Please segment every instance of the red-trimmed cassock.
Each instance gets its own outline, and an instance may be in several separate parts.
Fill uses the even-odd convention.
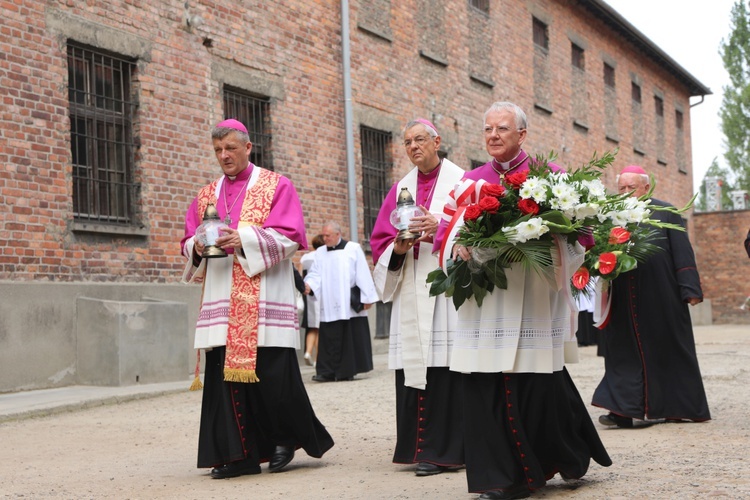
[[[638,265],[635,270],[620,275],[612,284],[612,301],[610,321],[601,334],[605,352],[605,374],[594,394],[592,404],[604,408],[617,415],[639,419],[666,419],[702,421],[709,420],[710,415],[697,358],[692,325],[687,302],[689,298],[703,298],[699,276],[692,247],[685,231],[661,229],[659,238],[652,242],[664,249]],[[660,211],[653,214],[652,218],[677,224],[683,223],[680,215]],[[651,199],[653,205],[668,205],[658,200]]]

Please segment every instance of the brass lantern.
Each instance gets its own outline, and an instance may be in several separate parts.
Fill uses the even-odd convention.
[[[219,217],[218,212],[213,204],[209,204],[205,210],[202,224],[196,230],[196,238],[205,246],[200,256],[203,258],[210,258],[227,257],[226,251],[216,245],[216,239],[221,236],[220,229],[226,227]]]
[[[421,209],[415,205],[414,199],[406,187],[402,187],[397,199],[397,208],[393,210],[390,216],[390,222],[398,231],[397,239],[415,239],[420,237],[420,233],[411,232],[408,228],[412,218],[423,215]]]

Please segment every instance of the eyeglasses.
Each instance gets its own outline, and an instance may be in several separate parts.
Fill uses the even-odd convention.
[[[414,143],[418,145],[418,146],[422,146],[426,144],[428,140],[433,139],[429,136],[422,135],[418,135],[412,139],[408,139],[404,141],[404,147],[408,148],[409,147]]]
[[[500,135],[507,133],[515,129],[505,126],[499,126],[493,127],[489,126],[485,126],[483,130],[485,135],[491,135],[496,132]],[[519,128],[515,131],[520,131],[524,130],[523,128]]]

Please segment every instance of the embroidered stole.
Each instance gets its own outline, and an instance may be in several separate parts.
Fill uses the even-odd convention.
[[[400,295],[401,335],[403,365],[405,377],[404,386],[426,389],[426,374],[436,297],[429,296],[429,288],[426,284],[426,275],[437,267],[437,260],[432,254],[432,243],[420,242],[419,259],[414,259],[413,249],[407,252]],[[447,160],[443,160],[443,165],[435,180],[433,195],[427,208],[434,213],[440,211],[448,194],[465,172]],[[398,184],[396,191],[397,195],[404,186],[411,192],[417,193],[418,185],[418,169],[414,168]]]
[[[224,380],[230,382],[240,382],[253,383],[259,381],[256,371],[261,277],[262,273],[250,277],[244,272],[236,254],[232,256],[233,261],[232,265],[231,290],[229,302],[229,317],[226,341],[226,352],[224,370]],[[270,214],[271,205],[280,176],[266,169],[260,169],[260,173],[256,182],[247,188],[243,202],[238,227],[249,226],[262,226]],[[201,220],[208,203],[216,204],[217,198],[216,188],[218,180],[202,188],[198,196],[198,209]]]

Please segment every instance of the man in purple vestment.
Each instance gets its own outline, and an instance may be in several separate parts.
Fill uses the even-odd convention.
[[[448,369],[452,344],[449,327],[455,320],[455,309],[446,297],[430,297],[425,282],[428,273],[438,267],[437,260],[432,254],[432,240],[447,195],[464,174],[464,170],[448,160],[438,156],[441,139],[434,125],[426,119],[417,119],[406,124],[403,135],[406,154],[415,167],[389,191],[382,205],[370,240],[375,264],[374,281],[382,302],[393,302],[390,326],[389,367],[395,370],[396,393],[397,439],[393,463],[416,464],[416,476],[427,476],[457,469],[464,464],[462,420],[463,407],[460,375]],[[412,218],[409,228],[416,238],[399,239],[397,230],[390,222],[391,213],[396,209],[398,196],[404,187],[415,197],[422,214]]]
[[[748,255],[749,258],[750,256],[750,232],[749,230],[746,238],[744,242],[745,249]]]
[[[497,288],[485,297],[481,307],[471,298],[459,308],[450,370],[460,371],[463,383],[465,459],[469,492],[481,492],[480,499],[507,499],[526,498],[558,472],[564,479],[579,478],[586,473],[592,458],[601,465],[608,466],[611,462],[574,384],[564,366],[549,366],[544,360],[562,358],[564,324],[569,324],[571,312],[564,297],[565,292],[554,287],[533,271],[513,266],[507,271],[514,274],[515,289],[511,284],[506,291]],[[508,174],[529,169],[529,157],[521,148],[526,137],[526,115],[517,105],[506,102],[493,103],[484,115],[484,139],[491,161],[465,175],[464,179],[483,180],[497,184]],[[467,261],[472,258],[472,248],[453,244],[448,238],[448,218],[443,216],[433,244],[450,256]],[[513,360],[511,368],[506,369],[498,353],[505,354]],[[451,193],[445,212],[447,216],[455,205],[455,193]],[[513,311],[506,318],[500,311]]]
[[[187,260],[183,282],[203,282],[200,313],[195,338],[195,348],[206,350],[205,377],[198,445],[198,468],[212,468],[210,477],[220,479],[261,473],[260,463],[268,461],[270,472],[281,471],[292,459],[296,449],[301,448],[309,455],[318,458],[333,446],[333,440],[315,415],[302,381],[295,351],[300,342],[291,258],[298,248],[307,248],[301,205],[294,186],[287,178],[254,165],[248,160],[252,147],[246,128],[241,122],[231,119],[219,123],[212,131],[213,150],[224,175],[200,190],[186,214],[184,236],[181,242],[182,254]],[[204,244],[195,236],[208,204],[213,204],[225,225],[216,242],[229,256],[216,258],[202,258]]]

